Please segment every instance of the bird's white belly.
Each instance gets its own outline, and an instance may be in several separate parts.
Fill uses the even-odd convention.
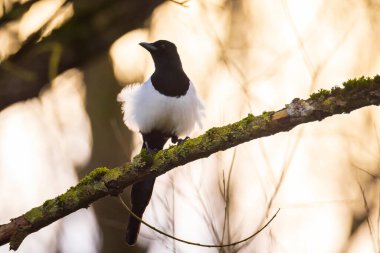
[[[189,134],[194,127],[195,123],[200,122],[203,106],[198,98],[193,85],[190,83],[189,89],[186,95],[178,97],[170,97],[162,94],[155,90],[149,79],[149,81],[140,86],[126,87],[118,96],[119,101],[123,102],[124,121],[129,128],[135,131],[139,131],[143,133],[148,133],[154,130],[161,131],[170,134],[181,136]]]

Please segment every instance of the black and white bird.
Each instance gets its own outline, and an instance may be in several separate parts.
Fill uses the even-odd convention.
[[[154,62],[155,70],[150,79],[141,85],[137,84],[128,86],[123,89],[118,96],[118,101],[122,103],[123,119],[128,128],[142,134],[143,142],[143,148],[149,151],[162,149],[170,137],[173,143],[182,142],[179,137],[188,135],[198,123],[201,128],[201,120],[203,113],[203,106],[192,83],[183,70],[181,61],[175,45],[171,42],[164,40],[159,40],[153,43],[142,42],[140,45],[150,52]],[[132,185],[131,197],[132,211],[141,218],[151,198],[155,180],[154,176]],[[129,245],[134,245],[137,239],[140,227],[140,221],[131,216],[127,227],[126,240]]]

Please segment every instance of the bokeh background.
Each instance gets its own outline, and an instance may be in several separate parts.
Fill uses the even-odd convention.
[[[146,80],[154,70],[150,55],[137,43],[165,39],[176,43],[186,72],[192,80],[204,102],[206,110],[203,127],[194,131],[191,136],[197,136],[209,128],[237,121],[248,114],[281,109],[294,98],[305,98],[322,88],[328,89],[353,77],[370,76],[380,73],[380,0],[272,0],[268,1],[246,0],[191,0],[181,4],[173,1],[149,0],[1,0],[0,8],[0,223],[4,223],[68,189],[87,173],[98,166],[116,166],[129,161],[141,148],[141,137],[132,133],[123,125],[117,94],[125,85]],[[27,237],[18,252],[94,253],[99,252],[312,252],[380,252],[380,155],[380,115],[378,107],[367,107],[346,115],[338,115],[319,122],[299,126],[289,132],[253,141],[175,169],[158,178],[152,200],[144,216],[147,222],[168,233],[189,241],[211,244],[224,244],[240,240],[254,233],[280,208],[280,212],[267,228],[253,239],[234,247],[217,249],[191,246],[169,239],[143,226],[137,246],[129,248],[123,241],[128,214],[117,198],[107,197]],[[8,252],[8,245],[0,246],[0,252]],[[124,197],[127,202],[129,189],[125,190]]]

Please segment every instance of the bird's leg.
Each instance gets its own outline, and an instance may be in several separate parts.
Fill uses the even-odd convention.
[[[174,134],[171,138],[172,143],[175,143],[173,144],[177,143],[177,145],[180,145],[185,141],[191,138],[187,136],[183,139],[177,137],[179,136],[174,136]]]
[[[157,149],[151,149],[148,144],[146,140],[144,143],[145,148],[150,155],[152,155],[158,151]]]
[[[187,140],[191,138],[188,136],[186,136],[186,137],[182,139],[178,139],[178,144],[176,145],[179,145],[186,141]]]
[[[171,138],[171,142],[175,144],[176,143],[178,142],[178,136],[173,135]]]

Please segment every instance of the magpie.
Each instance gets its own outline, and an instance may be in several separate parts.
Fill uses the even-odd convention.
[[[161,150],[169,139],[174,143],[180,144],[184,139],[180,139],[179,137],[188,135],[197,123],[201,129],[201,120],[203,113],[203,106],[192,83],[182,68],[182,64],[175,44],[166,40],[159,40],[153,43],[149,43],[143,42],[139,44],[149,52],[153,59],[155,67],[155,71],[145,83],[141,84],[127,85],[119,94],[117,100],[122,103],[123,119],[127,127],[134,131],[141,133],[143,141],[142,149],[148,150],[148,152]],[[150,200],[155,182],[155,177],[152,177],[133,184],[131,192],[131,200],[132,210],[137,216],[141,218]],[[141,223],[135,217],[130,216],[126,234],[126,242],[130,245],[134,245],[137,239]]]

